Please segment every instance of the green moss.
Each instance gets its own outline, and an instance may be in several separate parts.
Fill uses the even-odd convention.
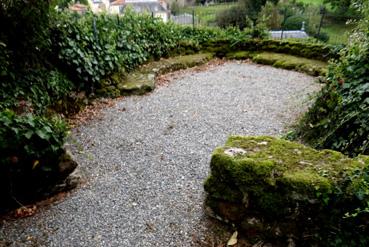
[[[266,136],[256,137],[249,137],[231,136],[223,147],[217,148],[212,155],[211,164],[211,174],[205,184],[205,189],[211,199],[234,203],[239,203],[240,208],[247,208],[248,214],[261,216],[268,221],[272,221],[288,219],[295,224],[300,222],[312,225],[312,218],[330,224],[342,220],[343,215],[350,210],[363,206],[356,198],[366,191],[367,182],[364,178],[369,165],[369,157],[363,156],[352,159],[336,151],[326,150],[319,151],[302,145],[301,144]],[[213,209],[221,214],[217,207]]]
[[[97,95],[99,96],[115,98],[120,96],[120,92],[118,88],[116,86],[110,85],[112,86],[107,86],[101,89],[97,89],[96,92]]]
[[[271,65],[275,67],[280,68],[291,70],[294,70],[306,73],[313,76],[317,76],[319,75],[324,76],[327,72],[327,63],[321,61],[293,56],[279,53],[263,52],[253,57],[253,61],[262,64]]]
[[[126,75],[124,70],[115,73],[111,76],[101,81],[100,88],[96,90],[99,95],[111,97],[116,97],[120,95],[130,95],[134,94],[139,95],[152,91],[155,87],[155,80],[156,76],[166,73],[203,64],[213,58],[213,53],[200,53],[200,54],[181,56],[151,62]]]
[[[215,198],[225,200],[231,202],[241,202],[242,200],[242,195],[241,191],[238,190],[236,186],[231,184],[232,183],[227,183],[227,181],[222,181],[213,176],[211,176],[205,181],[204,186],[208,192],[209,190],[213,198]]]
[[[229,59],[241,60],[246,59],[252,58],[255,54],[254,52],[246,51],[233,51],[235,52],[230,52],[225,55],[226,58]]]

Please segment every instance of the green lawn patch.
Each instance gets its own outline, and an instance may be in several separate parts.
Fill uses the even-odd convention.
[[[310,4],[317,5],[321,6],[319,5],[324,5],[324,0],[299,0],[296,2],[301,2],[305,4]]]
[[[223,4],[217,4],[205,6],[192,6],[184,8],[180,10],[181,13],[184,12],[192,14],[193,12],[195,13],[195,17],[200,25],[215,25],[215,23],[216,15],[219,13],[236,5],[236,3],[225,3]]]
[[[322,32],[328,33],[329,37],[328,43],[333,44],[347,44],[349,36],[350,30],[351,32],[354,27],[354,25],[347,25],[344,23],[333,23],[329,24],[323,25]]]

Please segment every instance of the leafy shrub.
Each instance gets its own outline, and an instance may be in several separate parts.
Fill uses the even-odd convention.
[[[245,27],[250,27],[250,23],[255,24],[257,19],[258,19],[258,15],[263,6],[266,4],[266,0],[242,0],[238,2],[237,6],[231,7],[233,8],[226,9],[219,13],[216,17],[216,22],[218,26],[223,27],[238,27],[243,30]],[[275,3],[279,1],[277,1],[270,1]]]
[[[13,197],[26,198],[28,193],[33,193],[39,191],[44,185],[49,183],[57,177],[59,159],[64,152],[63,147],[67,131],[65,123],[59,119],[48,119],[30,114],[20,116],[9,110],[5,110],[0,113],[0,190],[5,201]]]
[[[72,77],[76,83],[75,88],[92,92],[94,88],[98,88],[100,80],[108,77],[115,72],[123,69],[129,71],[149,60],[156,59],[168,56],[177,48],[179,43],[192,43],[195,47],[211,39],[217,38],[225,35],[225,32],[217,28],[194,28],[178,26],[172,23],[164,23],[159,19],[153,18],[149,15],[137,15],[128,11],[123,17],[104,15],[95,15],[88,13],[82,16],[69,13],[62,13],[56,16],[53,26],[53,42],[55,45],[54,49],[58,56],[57,58],[64,71]]]
[[[92,14],[87,14],[83,16],[76,15],[71,15],[68,13],[64,13],[58,15],[55,21],[53,32],[53,42],[56,47],[54,48],[58,55],[58,59],[68,74],[72,76],[77,83],[76,85],[78,89],[92,90],[99,80],[119,67],[123,58],[121,55],[116,52],[118,44],[117,39],[118,38],[117,31],[110,26],[114,23],[109,23],[109,17],[104,15],[99,18],[95,18]]]
[[[283,26],[284,29],[289,30],[301,30],[303,22],[306,24],[308,24],[307,19],[300,15],[295,15],[293,16],[289,16],[291,17],[287,18]]]
[[[29,108],[24,110],[38,114],[42,114],[46,113],[48,107],[50,107],[56,102],[65,98],[74,88],[72,82],[67,79],[65,75],[56,70],[36,69],[32,69],[21,75],[17,75],[17,83],[4,80],[4,83],[0,85],[0,97],[1,101],[0,106],[0,110],[3,110],[7,108],[18,109],[21,103],[25,101],[29,103]]]
[[[323,42],[328,42],[329,38],[329,35],[326,33],[319,33],[321,34],[317,34],[313,36],[318,40],[322,41]]]
[[[248,14],[247,10],[238,6],[235,6],[228,9],[223,10],[222,12],[218,13],[216,17],[216,21],[217,25],[223,28],[230,27],[238,27],[242,29],[246,27],[247,23],[246,18]]]
[[[267,18],[266,23],[267,27],[272,30],[277,30],[281,29],[281,25],[283,21],[284,18],[279,8],[274,4],[272,2],[268,1],[262,8],[258,15],[258,19]]]
[[[362,23],[362,30],[352,35],[353,39],[351,43],[341,51],[341,56],[339,61],[332,63],[329,70],[327,79],[328,83],[317,96],[316,101],[302,120],[297,132],[303,140],[315,147],[322,148],[328,148],[338,150],[352,156],[364,153],[369,153],[369,127],[367,123],[369,122],[369,102],[368,98],[369,94],[369,34],[367,31],[367,21],[365,18]]]
[[[311,35],[317,34],[317,28],[321,19],[320,11],[320,7],[310,4],[304,4],[300,2],[292,1],[280,1],[276,4],[269,2],[267,2],[258,15],[258,20],[266,18],[266,23],[268,28],[274,30],[286,29],[291,30],[300,30],[302,26],[302,22],[305,22],[305,31]]]
[[[45,59],[48,55],[50,50],[49,28],[49,1],[30,1],[14,0],[12,1],[1,1],[0,8],[0,23],[7,23],[0,30],[0,42],[2,46],[6,45],[6,49],[8,50],[10,63],[16,65],[18,71],[25,67],[34,67],[45,63]]]

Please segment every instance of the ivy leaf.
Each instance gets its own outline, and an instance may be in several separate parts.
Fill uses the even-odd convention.
[[[45,132],[41,130],[37,129],[39,130],[36,130],[35,132],[41,139],[48,140],[49,139],[49,135]]]

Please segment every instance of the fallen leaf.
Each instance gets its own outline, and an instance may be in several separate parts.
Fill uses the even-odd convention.
[[[33,163],[32,170],[34,170],[39,164],[39,160],[35,160]]]
[[[227,245],[228,246],[232,246],[236,245],[238,240],[237,241],[238,231],[235,231],[232,235],[230,239],[228,240]]]
[[[26,207],[24,206],[15,210],[14,215],[17,218],[22,218],[31,216],[35,214],[37,210],[37,208],[34,204],[33,206]]]

